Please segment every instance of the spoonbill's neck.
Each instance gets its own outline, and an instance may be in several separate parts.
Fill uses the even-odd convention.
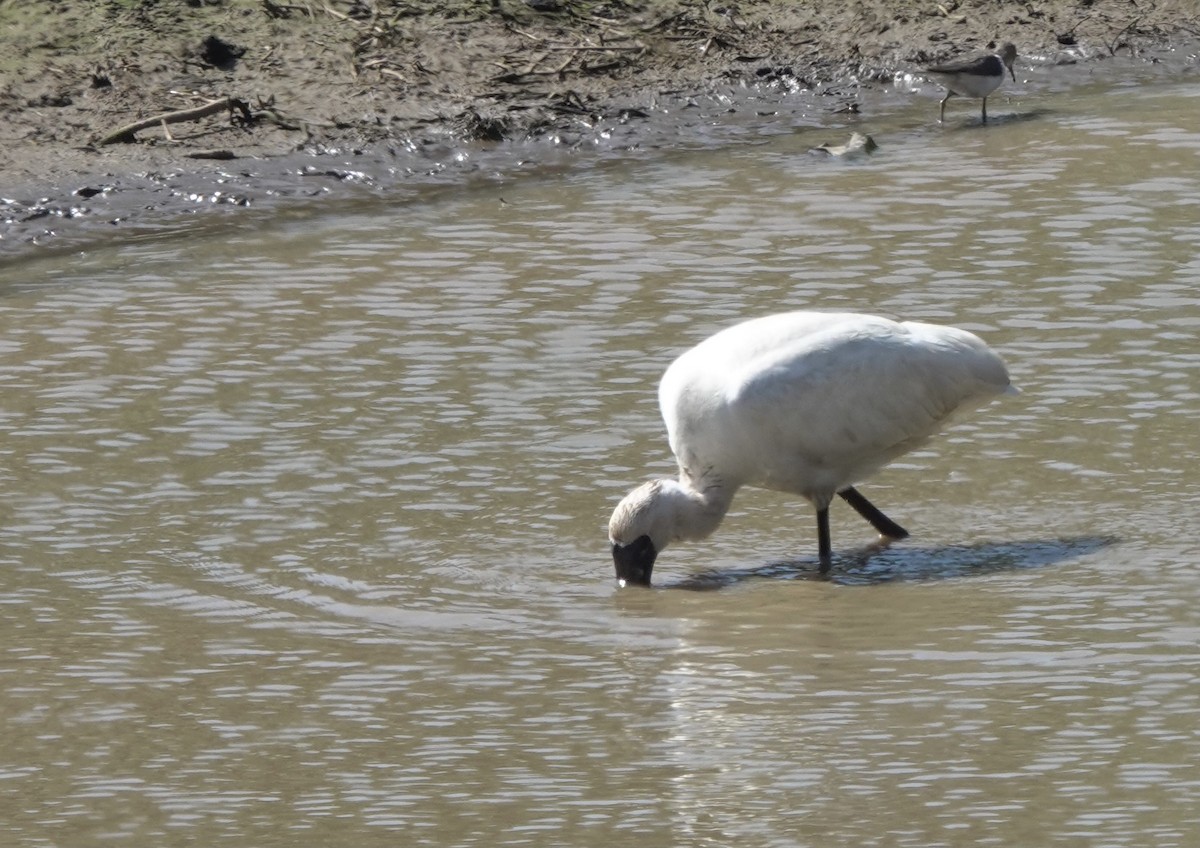
[[[672,498],[675,502],[675,540],[686,541],[704,539],[713,533],[721,523],[731,504],[736,488],[709,480],[695,480],[687,475],[681,475],[680,479],[673,487]]]

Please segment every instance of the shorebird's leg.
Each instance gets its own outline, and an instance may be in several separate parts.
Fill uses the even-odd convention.
[[[982,123],[985,124],[987,123],[986,100],[986,95],[982,100]]]
[[[828,573],[831,567],[832,553],[829,524],[829,513],[828,506],[817,510],[817,523],[820,572],[823,575]]]
[[[852,486],[837,493],[849,504],[883,536],[893,539],[902,539],[909,536],[909,532],[893,521],[884,514]]]
[[[944,124],[944,114],[946,102],[955,95],[953,91],[948,91],[946,97],[941,100],[939,122]]]

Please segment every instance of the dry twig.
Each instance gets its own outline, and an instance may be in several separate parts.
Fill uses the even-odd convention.
[[[252,116],[246,103],[234,97],[227,97],[208,102],[200,106],[166,113],[139,120],[108,133],[96,142],[97,146],[103,146],[115,143],[130,143],[136,140],[135,136],[138,131],[157,126],[165,128],[167,124],[198,120],[225,110],[230,112],[239,111],[246,120],[252,120]]]

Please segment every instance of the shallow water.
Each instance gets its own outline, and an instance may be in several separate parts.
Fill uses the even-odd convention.
[[[328,218],[129,245],[10,267],[0,296],[4,517],[0,530],[1,818],[12,845],[201,844],[611,845],[616,838],[647,845],[1189,845],[1199,796],[1200,476],[1196,469],[1200,304],[1200,89],[1159,84],[1000,99],[983,129],[969,103],[942,129],[927,122],[937,105],[869,127],[883,146],[869,161],[841,162],[803,153],[823,138],[801,133],[467,192],[418,207],[373,205]],[[771,493],[745,492],[715,538],[664,552],[653,591],[615,590],[603,532],[611,506],[637,481],[672,470],[655,403],[655,381],[673,354],[732,320],[788,308],[858,309],[969,327],[1003,352],[1023,396],[998,401],[863,488],[914,537],[880,551],[851,511],[834,507],[835,578],[816,580],[814,521],[805,505]]]

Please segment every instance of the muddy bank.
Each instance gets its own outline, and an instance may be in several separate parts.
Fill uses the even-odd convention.
[[[753,124],[858,126],[911,96],[891,86],[896,74],[1009,39],[1019,46],[1018,73],[1062,69],[1103,61],[1158,63],[1178,73],[1194,65],[1194,56],[1170,48],[1200,33],[1200,12],[1192,2],[1130,3],[1116,0],[915,4],[901,1],[724,4],[682,0],[649,0],[639,3],[554,0],[325,0],[319,3],[252,0],[124,0],[83,4],[43,1],[0,5],[0,22],[9,48],[0,64],[0,103],[6,143],[0,147],[0,257],[10,258],[208,217],[258,213],[367,196],[399,197],[647,148],[719,142]]]

